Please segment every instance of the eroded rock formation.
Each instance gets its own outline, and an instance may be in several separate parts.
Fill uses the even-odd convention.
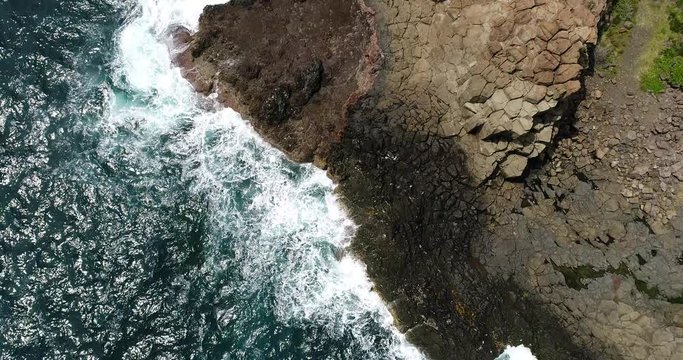
[[[388,61],[383,73],[386,87],[395,88],[397,93],[422,107],[436,109],[436,115],[414,117],[410,130],[459,142],[467,156],[467,166],[475,181],[482,181],[499,170],[505,177],[519,177],[526,168],[528,158],[538,157],[555,136],[562,111],[551,111],[581,89],[579,76],[587,62],[586,48],[596,43],[599,17],[605,8],[605,1],[526,1],[450,1],[435,5],[430,1],[375,3],[373,8],[379,9],[385,40],[383,53],[377,46],[374,10],[361,2],[330,4],[308,1],[294,3],[297,12],[288,11],[289,4],[278,2],[239,2],[230,6],[248,11],[225,11],[220,7],[211,7],[203,14],[201,31],[195,36],[192,49],[184,55],[184,63],[194,62],[188,75],[199,91],[206,93],[216,90],[224,102],[258,119],[254,124],[295,160],[310,161],[315,155],[326,159],[331,144],[340,140],[345,123],[340,117],[348,104],[338,102],[356,98],[369,86],[384,56]],[[274,29],[285,31],[292,26],[298,27],[295,35],[281,38],[252,36]],[[229,34],[215,24],[227,24],[237,33]],[[292,18],[285,18],[279,13],[292,13]]]
[[[592,319],[584,309],[593,301],[606,300],[592,292],[580,292],[567,270],[598,254],[578,251],[572,261],[559,261],[551,255],[559,249],[544,244],[544,226],[554,223],[549,240],[587,219],[565,215],[544,219],[560,206],[573,206],[576,214],[584,212],[578,204],[591,195],[601,204],[606,194],[585,195],[585,185],[568,196],[555,188],[557,198],[532,212],[523,196],[534,176],[521,185],[504,182],[501,178],[517,178],[527,170],[529,159],[540,156],[556,139],[564,113],[582,90],[581,75],[588,62],[587,51],[597,40],[598,23],[606,7],[605,0],[514,0],[498,1],[363,0],[243,1],[207,7],[201,19],[198,34],[176,31],[177,62],[198,91],[207,94],[215,91],[222,102],[241,112],[268,140],[298,161],[314,161],[338,181],[340,193],[359,227],[353,249],[365,261],[381,295],[388,301],[402,332],[436,359],[492,359],[506,343],[526,343],[540,359],[588,359],[608,348],[610,358],[630,358],[618,347],[630,346],[608,334],[619,326],[613,321],[598,321],[596,327],[576,325]],[[612,233],[623,230],[614,222],[610,222]],[[604,276],[609,267],[595,270]],[[571,246],[560,246],[571,253]]]
[[[626,74],[613,83],[596,78],[587,81],[591,95],[578,109],[575,136],[560,141],[545,167],[532,172],[524,184],[503,184],[490,194],[491,234],[478,244],[478,255],[490,273],[505,277],[511,276],[522,288],[539,296],[585,346],[601,349],[602,359],[683,359],[683,209],[683,141],[683,92],[671,90],[656,99],[629,87],[625,80]]]

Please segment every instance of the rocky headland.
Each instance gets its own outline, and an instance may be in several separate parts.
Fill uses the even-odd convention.
[[[608,79],[595,75],[593,54],[603,23],[609,23],[610,4],[604,0],[541,0],[471,1],[306,0],[295,1],[234,0],[227,4],[206,7],[197,33],[175,30],[175,61],[200,94],[217,93],[218,100],[242,113],[265,138],[297,161],[314,162],[338,182],[338,190],[353,219],[360,226],[353,245],[355,254],[364,260],[381,296],[388,302],[400,329],[433,359],[493,359],[506,344],[526,343],[540,359],[683,359],[683,102],[681,90],[670,90],[657,98],[640,91],[627,65],[617,78]],[[625,50],[637,53],[637,41]]]

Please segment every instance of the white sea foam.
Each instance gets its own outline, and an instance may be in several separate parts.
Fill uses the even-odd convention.
[[[506,350],[495,360],[538,360],[532,353],[530,349],[522,345],[517,346],[507,346]]]
[[[208,112],[198,108],[196,95],[171,62],[166,46],[169,26],[180,25],[194,29],[204,6],[223,2],[219,0],[138,0],[139,11],[119,33],[119,55],[115,68],[114,92],[109,119],[103,126],[112,132],[121,127],[133,128],[142,135],[128,143],[129,151],[144,159],[146,145],[159,141],[159,135],[171,133],[186,121],[191,123],[190,129],[175,137],[168,148],[184,158],[184,177],[192,183],[192,190],[208,199],[211,225],[213,232],[231,234],[235,239],[230,248],[235,252],[230,263],[215,245],[208,271],[220,271],[224,267],[237,264],[244,282],[239,284],[241,293],[256,293],[267,283],[275,293],[275,315],[280,322],[294,325],[309,322],[323,325],[330,334],[351,333],[364,351],[372,354],[377,345],[375,335],[366,333],[368,323],[379,324],[389,336],[384,340],[388,353],[374,353],[374,358],[424,359],[423,355],[393,326],[393,320],[386,306],[374,291],[363,264],[348,254],[339,256],[348,245],[355,226],[342,211],[333,193],[333,184],[320,169],[291,164],[277,151],[260,139],[239,114],[229,109]],[[533,359],[517,348],[509,348],[501,359],[528,360]],[[115,139],[104,140],[103,147],[114,145]],[[216,241],[227,241],[219,236]]]
[[[366,334],[366,324],[371,322],[384,328],[388,338],[384,340],[390,354],[375,353],[375,358],[420,359],[424,356],[393,327],[393,319],[368,278],[363,264],[350,255],[338,256],[348,244],[355,226],[341,210],[333,193],[333,184],[322,171],[312,167],[291,164],[277,151],[261,140],[237,113],[229,109],[206,112],[196,107],[197,96],[172,65],[166,46],[169,26],[177,25],[195,28],[203,6],[222,2],[215,0],[177,0],[173,1],[139,0],[139,11],[119,34],[119,51],[114,82],[120,93],[113,97],[109,120],[104,126],[114,130],[121,127],[131,127],[131,121],[136,122],[135,130],[142,135],[130,143],[129,152],[137,152],[143,158],[146,143],[158,141],[158,135],[170,133],[184,121],[191,119],[192,127],[169,145],[169,150],[186,157],[184,177],[192,182],[192,190],[208,197],[211,227],[214,232],[230,234],[235,238],[233,262],[228,262],[222,254],[214,253],[210,264],[219,272],[222,267],[237,263],[242,277],[249,280],[239,284],[241,293],[255,293],[269,283],[275,293],[275,315],[281,322],[293,325],[312,322],[325,326],[329,334],[351,333],[364,351],[372,354],[377,344],[376,334]]]

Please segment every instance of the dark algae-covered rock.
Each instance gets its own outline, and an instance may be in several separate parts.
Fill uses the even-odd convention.
[[[557,148],[559,136],[567,133],[567,114],[584,95],[582,79],[598,34],[598,25],[607,7],[606,1],[514,0],[503,1],[353,0],[257,1],[237,1],[205,8],[197,34],[176,37],[180,51],[175,59],[198,91],[207,94],[216,91],[221,102],[241,112],[266,139],[297,161],[313,161],[338,182],[338,190],[358,228],[352,249],[365,263],[379,293],[387,301],[401,331],[433,359],[492,359],[508,344],[526,344],[541,359],[637,359],[616,348],[625,345],[605,334],[615,322],[578,326],[590,312],[574,309],[575,302],[595,299],[597,283],[608,276],[652,276],[635,270],[611,272],[607,269],[622,269],[618,263],[597,268],[579,263],[569,264],[554,257],[557,250],[543,241],[557,238],[557,218],[575,231],[579,227],[567,213],[590,214],[587,198],[594,196],[591,177],[577,170],[576,181],[544,178],[528,167],[554,156],[545,150]],[[605,244],[630,231],[612,218],[607,218]],[[544,219],[551,209],[562,214]],[[575,269],[591,269],[589,277]]]
[[[290,115],[290,92],[286,87],[283,86],[273,89],[270,95],[264,100],[260,109],[256,112],[256,116],[272,124],[279,124],[287,120]]]

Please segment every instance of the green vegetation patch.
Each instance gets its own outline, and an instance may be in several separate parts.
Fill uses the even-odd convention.
[[[607,274],[615,274],[625,276],[632,276],[632,273],[624,263],[620,263],[620,267],[616,268],[610,267],[605,270],[595,270],[593,267],[585,265],[574,267],[561,266],[557,265],[553,262],[553,266],[555,270],[560,272],[564,276],[567,286],[576,290],[586,289],[587,285],[585,280],[596,279],[602,277]]]
[[[651,299],[665,300],[671,303],[683,304],[683,295],[675,298],[668,298],[663,296],[657,286],[650,287],[646,282],[637,278],[624,262],[620,263],[619,268],[609,267],[605,270],[597,270],[590,266],[582,265],[575,267],[560,266],[552,262],[553,268],[564,276],[566,285],[572,289],[579,290],[587,288],[587,280],[601,278],[607,274],[618,275],[633,278],[638,291]]]
[[[659,29],[657,35],[664,38],[664,48],[659,51],[653,61],[650,61],[648,65],[641,75],[641,86],[643,90],[655,93],[661,93],[669,86],[683,88],[683,0],[676,0],[676,2],[668,5],[668,21],[663,23]]]
[[[639,0],[615,0],[613,4],[610,15],[610,24],[601,35],[600,40],[600,45],[607,53],[604,60],[606,67],[610,68],[615,72],[615,68],[621,55],[629,42],[631,30],[636,20],[636,15],[638,10]]]
[[[641,77],[641,85],[644,90],[655,93],[661,93],[667,88],[667,84],[676,87],[683,87],[683,54],[675,49],[668,49],[656,59],[654,63]]]
[[[670,27],[672,31],[678,34],[683,34],[683,0],[677,0],[670,10],[669,15],[669,21]]]
[[[638,0],[617,0],[613,2],[613,8],[611,14],[611,19],[613,24],[621,25],[628,21],[633,21],[637,12],[638,8]]]

